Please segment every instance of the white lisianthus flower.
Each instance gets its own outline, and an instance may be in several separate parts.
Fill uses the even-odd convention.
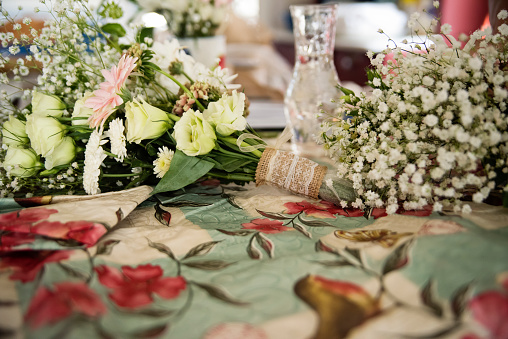
[[[132,102],[128,102],[125,106],[126,114],[126,119],[127,141],[131,143],[135,143],[139,144],[142,140],[149,139],[154,139],[159,137],[171,127],[171,121],[166,112],[149,104],[141,98],[141,102],[134,99]]]
[[[26,128],[26,132],[32,147],[36,152],[39,155],[45,156],[63,140],[65,130],[65,126],[60,123],[59,121],[52,117],[46,117],[33,114],[27,116]]]
[[[23,145],[28,144],[29,140],[26,132],[26,128],[25,123],[11,115],[10,115],[8,120],[3,124],[2,135],[2,144],[10,146],[19,146]]]
[[[111,153],[117,156],[115,160],[122,163],[124,159],[127,155],[126,142],[126,138],[124,134],[125,129],[122,122],[121,118],[117,118],[110,122],[108,131],[105,132],[105,136],[110,139],[111,147]]]
[[[33,149],[27,149],[15,147],[9,147],[6,153],[2,166],[7,169],[9,174],[18,177],[29,177],[35,174],[38,170],[42,168],[42,164],[39,160],[39,158]]]
[[[43,117],[47,116],[60,117],[63,115],[63,111],[66,107],[64,103],[57,96],[45,94],[35,91],[33,93],[31,104],[32,102],[32,111],[34,115],[43,116]]]
[[[245,93],[238,93],[235,89],[231,95],[225,94],[216,102],[211,102],[206,110],[203,111],[203,118],[216,128],[217,133],[223,136],[231,135],[235,131],[240,131],[245,129],[247,122],[244,116],[243,117],[245,106]]]
[[[83,97],[75,102],[74,108],[72,114],[72,118],[81,118],[79,119],[72,120],[72,125],[89,125],[88,118],[90,118],[91,117],[93,113],[93,109],[85,106],[85,101],[90,98],[94,96],[93,92],[86,92]]]
[[[174,155],[174,151],[169,149],[165,146],[161,146],[163,147],[159,148],[158,157],[153,163],[154,167],[154,174],[155,174],[157,178],[161,178],[166,174],[170,167],[171,161]]]
[[[75,145],[74,141],[71,137],[65,136],[62,141],[45,156],[45,169],[49,170],[57,166],[68,164],[74,160],[76,153]]]
[[[187,155],[192,156],[207,154],[215,147],[217,137],[213,128],[209,122],[205,120],[202,113],[198,111],[189,110],[184,113],[179,121],[175,123],[173,135],[177,143],[176,148]]]

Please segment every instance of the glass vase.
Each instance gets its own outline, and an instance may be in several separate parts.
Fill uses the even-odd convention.
[[[295,42],[295,63],[292,78],[285,94],[285,114],[287,122],[293,133],[292,140],[292,151],[299,155],[314,158],[324,155],[323,147],[317,144],[316,139],[320,132],[322,110],[325,114],[333,112],[333,106],[331,102],[339,97],[336,87],[339,81],[334,62],[334,56],[335,28],[337,5],[331,4],[329,5],[294,5],[290,6]]]

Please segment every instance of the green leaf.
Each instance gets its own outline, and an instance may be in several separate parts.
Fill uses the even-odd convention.
[[[254,236],[250,239],[249,244],[249,245],[247,248],[247,252],[250,258],[257,260],[261,259],[262,258],[262,254],[260,250],[256,248],[255,243],[255,241],[256,237]]]
[[[302,218],[300,214],[298,217],[298,218],[304,225],[312,227],[334,227],[333,225],[323,221],[315,220],[307,220]]]
[[[213,205],[210,203],[204,203],[196,202],[188,200],[181,200],[179,201],[172,201],[166,202],[162,204],[161,205],[165,207],[178,207],[176,208],[185,207],[203,207]]]
[[[353,266],[353,264],[347,261],[341,260],[320,260],[322,261],[317,261],[315,262],[324,266],[331,267],[336,267]]]
[[[214,157],[214,160],[219,163],[221,168],[228,172],[233,172],[244,167],[253,161],[247,159],[228,156],[223,155],[219,155]]]
[[[408,252],[412,245],[414,241],[410,240],[405,242],[401,245],[396,248],[389,256],[386,261],[382,273],[384,275],[388,273],[401,268],[407,264],[409,260]]]
[[[359,249],[355,249],[346,247],[344,250],[345,250],[345,252],[349,254],[355,258],[360,264],[362,263],[361,254]]]
[[[274,246],[273,242],[261,233],[256,233],[255,236],[257,242],[265,251],[269,256],[271,258],[273,258],[274,254]]]
[[[262,215],[268,218],[278,220],[285,220],[290,219],[290,218],[282,214],[278,213],[266,212],[256,209],[257,212]]]
[[[435,314],[440,317],[443,315],[443,309],[442,307],[437,301],[434,294],[433,281],[429,280],[424,287],[421,292],[421,299],[424,305],[425,305],[430,308],[433,312]]]
[[[58,266],[63,269],[66,273],[68,275],[71,277],[77,278],[83,280],[87,279],[89,277],[88,275],[78,271],[70,266],[67,265],[60,262],[59,264],[58,262]]]
[[[294,229],[295,229],[307,237],[311,239],[312,237],[312,236],[307,230],[304,226],[297,223],[294,223]]]
[[[137,42],[140,43],[144,43],[144,39],[147,37],[149,38],[153,38],[153,34],[154,28],[152,27],[144,27],[139,31],[138,40]]]
[[[117,23],[107,23],[101,27],[102,30],[107,33],[118,36],[118,37],[122,37],[126,35],[126,31],[123,27],[123,26]]]
[[[201,283],[193,282],[194,284],[204,290],[212,297],[228,303],[240,306],[244,306],[249,304],[248,303],[242,302],[234,299],[225,292],[225,291],[218,287],[212,285]]]
[[[214,167],[213,163],[201,159],[197,157],[188,156],[177,149],[173,157],[169,170],[159,182],[152,193],[152,195],[158,193],[177,190],[193,183],[207,173]]]
[[[454,293],[451,300],[451,308],[454,315],[456,319],[460,318],[460,317],[465,309],[467,304],[467,296],[469,293],[471,288],[471,284],[467,284],[461,287],[456,291]]]
[[[185,266],[198,269],[213,271],[214,270],[219,270],[227,267],[233,264],[222,260],[193,260],[195,261],[191,261],[183,263]]]
[[[337,84],[337,88],[342,91],[345,95],[349,96],[350,95],[355,95],[354,91],[348,89],[342,86],[338,85]]]
[[[103,242],[100,242],[97,246],[96,256],[97,255],[110,255],[113,249],[113,247],[119,243],[120,243],[120,240],[111,239]]]
[[[165,254],[169,257],[174,260],[176,260],[176,257],[170,248],[164,244],[160,243],[155,243],[151,241],[151,240],[147,238],[150,247],[151,247],[158,250],[160,252]]]
[[[251,234],[255,232],[256,231],[248,230],[232,230],[232,231],[221,229],[215,229],[218,231],[224,234],[234,236],[246,236]]]
[[[209,241],[211,242],[206,242],[198,245],[194,247],[186,254],[182,260],[193,257],[194,256],[201,256],[206,254],[212,250],[215,246],[217,244],[222,241]]]

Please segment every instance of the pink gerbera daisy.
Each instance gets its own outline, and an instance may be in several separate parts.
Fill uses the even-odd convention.
[[[101,71],[106,80],[106,81],[100,84],[100,89],[94,91],[94,96],[86,100],[85,106],[93,109],[93,113],[89,120],[89,124],[91,128],[102,127],[106,119],[114,112],[115,108],[123,103],[123,101],[119,94],[126,80],[136,65],[137,57],[128,56],[124,54],[120,60],[117,66],[113,66],[110,71],[106,70]]]

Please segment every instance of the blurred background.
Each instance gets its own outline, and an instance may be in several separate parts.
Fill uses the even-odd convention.
[[[427,11],[422,20],[431,20],[432,16],[438,17],[441,23],[450,23],[453,28],[452,34],[457,37],[462,33],[470,33],[484,25],[488,25],[488,0],[440,0],[440,5],[437,11],[433,5],[433,0],[336,1],[316,0],[222,0],[223,3],[231,2],[228,11],[222,20],[216,33],[225,36],[226,45],[225,66],[238,75],[236,82],[242,85],[253,106],[250,112],[258,112],[252,119],[259,119],[250,123],[256,128],[279,128],[284,126],[285,122],[282,108],[285,91],[290,81],[295,55],[291,18],[289,6],[295,4],[315,4],[331,2],[339,4],[336,26],[334,61],[340,82],[345,86],[361,88],[366,82],[365,68],[369,65],[369,59],[365,56],[367,51],[379,52],[385,48],[388,42],[388,36],[396,42],[400,42],[408,35],[407,20],[414,11]],[[157,2],[164,5],[164,1],[170,2],[174,0],[134,0],[117,0],[124,11],[126,19],[154,28],[156,39],[166,39],[171,36],[166,19],[163,15],[142,8],[144,4]],[[20,21],[24,16],[29,16],[35,21],[41,21],[41,26],[44,19],[43,15],[34,14],[33,8],[41,5],[38,0],[2,0],[1,4],[4,9],[12,13],[16,13],[21,5]],[[88,0],[90,5],[97,6],[102,2],[99,0]],[[383,30],[387,35],[378,33],[379,28]]]

